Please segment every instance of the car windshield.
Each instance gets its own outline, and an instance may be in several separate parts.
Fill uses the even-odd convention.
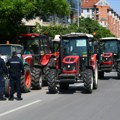
[[[110,52],[115,53],[119,52],[118,51],[117,41],[113,41],[105,40],[106,41],[101,41],[100,43],[100,47],[101,53]]]
[[[3,55],[11,55],[11,46],[0,46],[0,54]]]
[[[63,55],[66,56],[71,55],[75,55],[84,56],[82,55],[87,54],[87,44],[86,46],[87,42],[86,44],[86,38],[63,38],[62,43]]]

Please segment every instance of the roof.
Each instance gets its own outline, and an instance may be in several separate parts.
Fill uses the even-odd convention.
[[[100,6],[109,6],[109,4],[105,1],[107,0],[102,0],[98,1],[95,5]]]
[[[27,33],[18,35],[20,37],[39,37],[40,35],[41,34],[33,33]]]
[[[18,46],[22,47],[22,45],[18,44],[0,44],[0,46]]]
[[[81,33],[77,33],[73,32],[69,34],[62,35],[62,37],[84,37],[85,36],[86,37],[93,38],[93,35],[91,34]]]
[[[120,38],[114,37],[106,37],[104,38],[100,38],[100,40],[117,40],[115,39],[120,40]]]
[[[101,0],[82,0],[82,8],[94,8],[94,5],[99,1]]]

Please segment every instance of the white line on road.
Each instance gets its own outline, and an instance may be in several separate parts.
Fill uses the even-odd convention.
[[[38,100],[36,101],[35,101],[25,105],[19,107],[6,112],[0,114],[0,117],[4,116],[11,113],[24,108],[32,105],[42,101],[43,100]]]

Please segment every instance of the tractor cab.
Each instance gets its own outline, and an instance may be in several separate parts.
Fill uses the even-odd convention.
[[[93,45],[92,40],[92,38],[93,36],[89,34],[73,33],[70,34],[62,36],[61,41],[61,52],[60,50],[61,56],[61,60],[63,60],[63,63],[64,65],[62,65],[63,67],[63,69],[65,69],[64,67],[65,63],[67,64],[67,62],[75,63],[78,62],[77,64],[80,64],[80,67],[81,71],[86,68],[86,67],[89,63],[90,55],[92,54],[93,50],[92,43]],[[69,69],[70,71],[70,68]],[[72,68],[71,69],[72,71]]]
[[[11,58],[13,52],[16,51],[19,58],[20,56],[20,58],[23,56],[21,56],[23,52],[23,46],[22,45],[14,44],[0,44],[0,50],[1,58],[3,58],[6,63],[8,59]]]
[[[107,37],[105,38],[101,38],[99,41],[99,60],[98,58],[99,64],[99,77],[103,78],[102,77],[104,76],[104,72],[108,72],[115,71],[118,69],[118,65],[120,57],[120,39],[115,37]]]
[[[39,65],[41,64],[41,60],[44,55],[51,54],[51,48],[50,50],[51,45],[50,47],[51,44],[47,36],[38,34],[31,33],[27,34],[23,34],[19,35],[18,40],[18,42],[24,46],[24,57],[27,59],[25,60],[30,62],[28,63],[33,63],[34,60],[34,65],[37,64],[35,65]]]

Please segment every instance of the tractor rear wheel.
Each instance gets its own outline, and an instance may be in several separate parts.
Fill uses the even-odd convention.
[[[100,79],[104,78],[104,72],[103,71],[99,71],[98,76]]]
[[[120,77],[120,62],[118,62],[118,68],[117,72],[118,70],[117,75],[119,79]]]
[[[93,85],[93,89],[97,89],[98,87],[98,67],[96,63],[96,67],[94,71],[94,78]]]
[[[55,80],[57,79],[57,71],[55,69],[51,69],[49,70],[48,79],[48,87],[49,93],[57,93],[58,89],[57,84]]]
[[[92,93],[93,89],[93,73],[91,69],[86,69],[84,73],[83,74],[83,78],[84,86],[86,90],[87,93]]]
[[[32,80],[30,68],[29,67],[25,67],[25,74],[21,76],[21,91],[25,93],[30,92],[31,88],[31,80]]]
[[[36,89],[37,90],[42,89],[42,70],[39,68],[34,68],[32,72],[32,89]]]

